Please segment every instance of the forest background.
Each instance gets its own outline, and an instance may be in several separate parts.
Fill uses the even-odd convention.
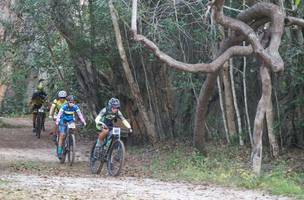
[[[43,79],[50,100],[56,98],[57,92],[63,89],[76,96],[87,119],[92,121],[101,108],[105,106],[108,99],[114,96],[121,100],[122,110],[131,122],[134,132],[131,138],[133,144],[157,144],[168,140],[187,141],[188,146],[193,146],[206,157],[214,152],[221,153],[227,149],[247,154],[254,145],[254,136],[253,129],[257,106],[262,94],[262,88],[259,68],[260,60],[252,56],[240,56],[231,58],[220,71],[216,86],[206,106],[206,119],[203,125],[205,131],[203,144],[195,141],[199,139],[195,134],[195,120],[198,102],[208,74],[202,73],[191,73],[173,69],[157,59],[145,46],[134,41],[131,27],[132,1],[114,1],[114,11],[118,19],[120,32],[130,71],[126,72],[118,48],[108,1],[100,0],[67,1],[51,0],[32,0],[14,1],[6,0],[1,2],[0,51],[1,73],[0,82],[0,116],[16,116],[29,114],[28,103],[39,80]],[[177,0],[168,0],[160,1],[148,0],[139,2],[137,31],[151,40],[162,50],[177,60],[188,63],[209,63],[215,58],[221,41],[231,33],[214,22],[208,13],[208,1],[198,0],[189,1]],[[270,127],[264,126],[262,140],[264,145],[265,160],[272,161],[279,156],[296,148],[302,152],[304,148],[304,50],[303,27],[293,25],[285,28],[279,51],[284,61],[285,67],[284,71],[279,73],[271,73],[272,87],[271,109],[273,114],[273,120]],[[225,1],[224,14],[233,18],[257,2],[256,1]],[[278,0],[272,2],[291,15],[302,19],[304,10],[300,2]],[[303,167],[297,166],[290,171],[295,171],[295,182],[303,188]],[[135,84],[138,88],[137,94],[131,90]],[[131,86],[128,78],[131,74],[134,81]],[[292,158],[303,163],[303,158]],[[88,130],[94,132],[94,123]],[[256,31],[262,32],[263,28]]]

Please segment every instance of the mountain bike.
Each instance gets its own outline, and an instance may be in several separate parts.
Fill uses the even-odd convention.
[[[124,143],[120,140],[121,134],[121,129],[117,127],[113,127],[113,129],[109,132],[108,136],[105,141],[101,147],[96,147],[97,141],[93,144],[90,155],[90,168],[92,173],[94,174],[98,174],[100,173],[104,163],[105,161],[107,164],[107,170],[109,175],[112,176],[116,176],[120,174],[122,167],[124,163],[125,155],[125,148]]]
[[[43,104],[38,110],[37,115],[35,121],[35,131],[37,138],[40,138],[41,136],[41,131],[45,129],[44,128],[45,116],[46,108]]]
[[[75,121],[70,123],[66,123],[67,128],[66,129],[65,133],[65,137],[63,145],[63,149],[61,158],[59,158],[58,151],[59,138],[59,134],[57,134],[57,138],[56,147],[57,156],[62,164],[65,162],[67,156],[68,160],[68,164],[71,166],[72,166],[75,160],[76,143],[75,134],[76,128],[77,126],[81,127],[80,125],[76,125]]]

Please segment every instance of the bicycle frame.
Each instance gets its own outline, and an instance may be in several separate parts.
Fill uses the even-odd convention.
[[[90,164],[91,172],[96,174],[100,173],[104,162],[106,162],[107,166],[108,174],[112,176],[117,176],[120,172],[124,162],[125,152],[125,148],[123,143],[120,139],[120,135],[121,129],[117,127],[117,128],[113,127],[106,139],[101,148],[101,150],[96,150],[96,141],[94,144],[91,150],[90,159]],[[120,156],[119,155],[118,160],[116,156],[118,152]]]
[[[107,144],[107,146],[106,149],[106,154],[105,152],[104,157],[105,161],[106,161],[110,148],[111,150],[112,144],[116,141],[114,140],[120,139],[121,129],[117,127],[112,127],[112,129],[113,130],[109,131],[108,135],[105,140],[104,144],[102,145],[103,147],[103,149]],[[108,144],[109,144],[108,146],[107,143]]]
[[[61,163],[64,163],[65,161],[66,155],[68,155],[68,160],[70,167],[73,163],[75,158],[75,148],[76,142],[74,133],[73,129],[76,129],[76,125],[75,122],[71,122],[73,123],[66,123],[65,126],[66,126],[65,135],[63,146],[63,150],[61,159],[60,160]],[[58,149],[58,146],[57,147]]]

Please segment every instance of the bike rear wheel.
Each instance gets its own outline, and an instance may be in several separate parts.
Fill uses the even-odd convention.
[[[90,165],[91,173],[94,174],[98,174],[100,173],[103,166],[104,161],[103,161],[101,157],[100,153],[99,151],[97,155],[95,152],[95,147],[96,149],[97,140],[93,145],[91,149],[90,156]]]
[[[72,166],[75,160],[75,155],[76,143],[75,136],[74,134],[70,134],[68,139],[68,143],[67,150],[66,149],[68,156],[68,162],[70,166]]]
[[[40,113],[38,113],[36,118],[36,122],[35,126],[36,124],[35,130],[37,138],[40,138],[41,134],[41,132],[43,124],[43,115]]]
[[[125,154],[125,147],[122,141],[120,140],[115,140],[111,147],[108,155],[108,159],[107,164],[108,174],[111,176],[117,176],[119,175],[124,164]]]

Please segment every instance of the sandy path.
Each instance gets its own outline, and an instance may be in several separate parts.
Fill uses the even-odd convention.
[[[125,174],[117,178],[110,177],[103,175],[91,175],[87,167],[89,143],[83,142],[77,144],[76,164],[71,168],[66,165],[60,165],[54,154],[54,145],[47,134],[50,127],[50,123],[48,123],[46,132],[42,134],[41,139],[37,139],[31,131],[30,122],[28,119],[5,119],[6,122],[20,125],[23,128],[0,128],[0,200],[27,199],[87,199],[108,199],[143,200],[149,200],[153,199],[160,200],[175,200],[179,199],[184,200],[207,200],[222,199],[233,200],[237,199],[282,200],[286,200],[290,198],[282,197],[272,196],[260,191],[248,191],[210,185],[198,185],[187,183],[182,183],[164,182],[146,178],[133,178]],[[27,162],[35,162],[39,167],[27,166],[26,170],[12,171],[11,167],[22,161],[26,167]],[[49,172],[53,170],[59,170],[58,174]],[[74,171],[71,173],[65,173],[65,171]],[[29,170],[30,167],[34,168]]]

